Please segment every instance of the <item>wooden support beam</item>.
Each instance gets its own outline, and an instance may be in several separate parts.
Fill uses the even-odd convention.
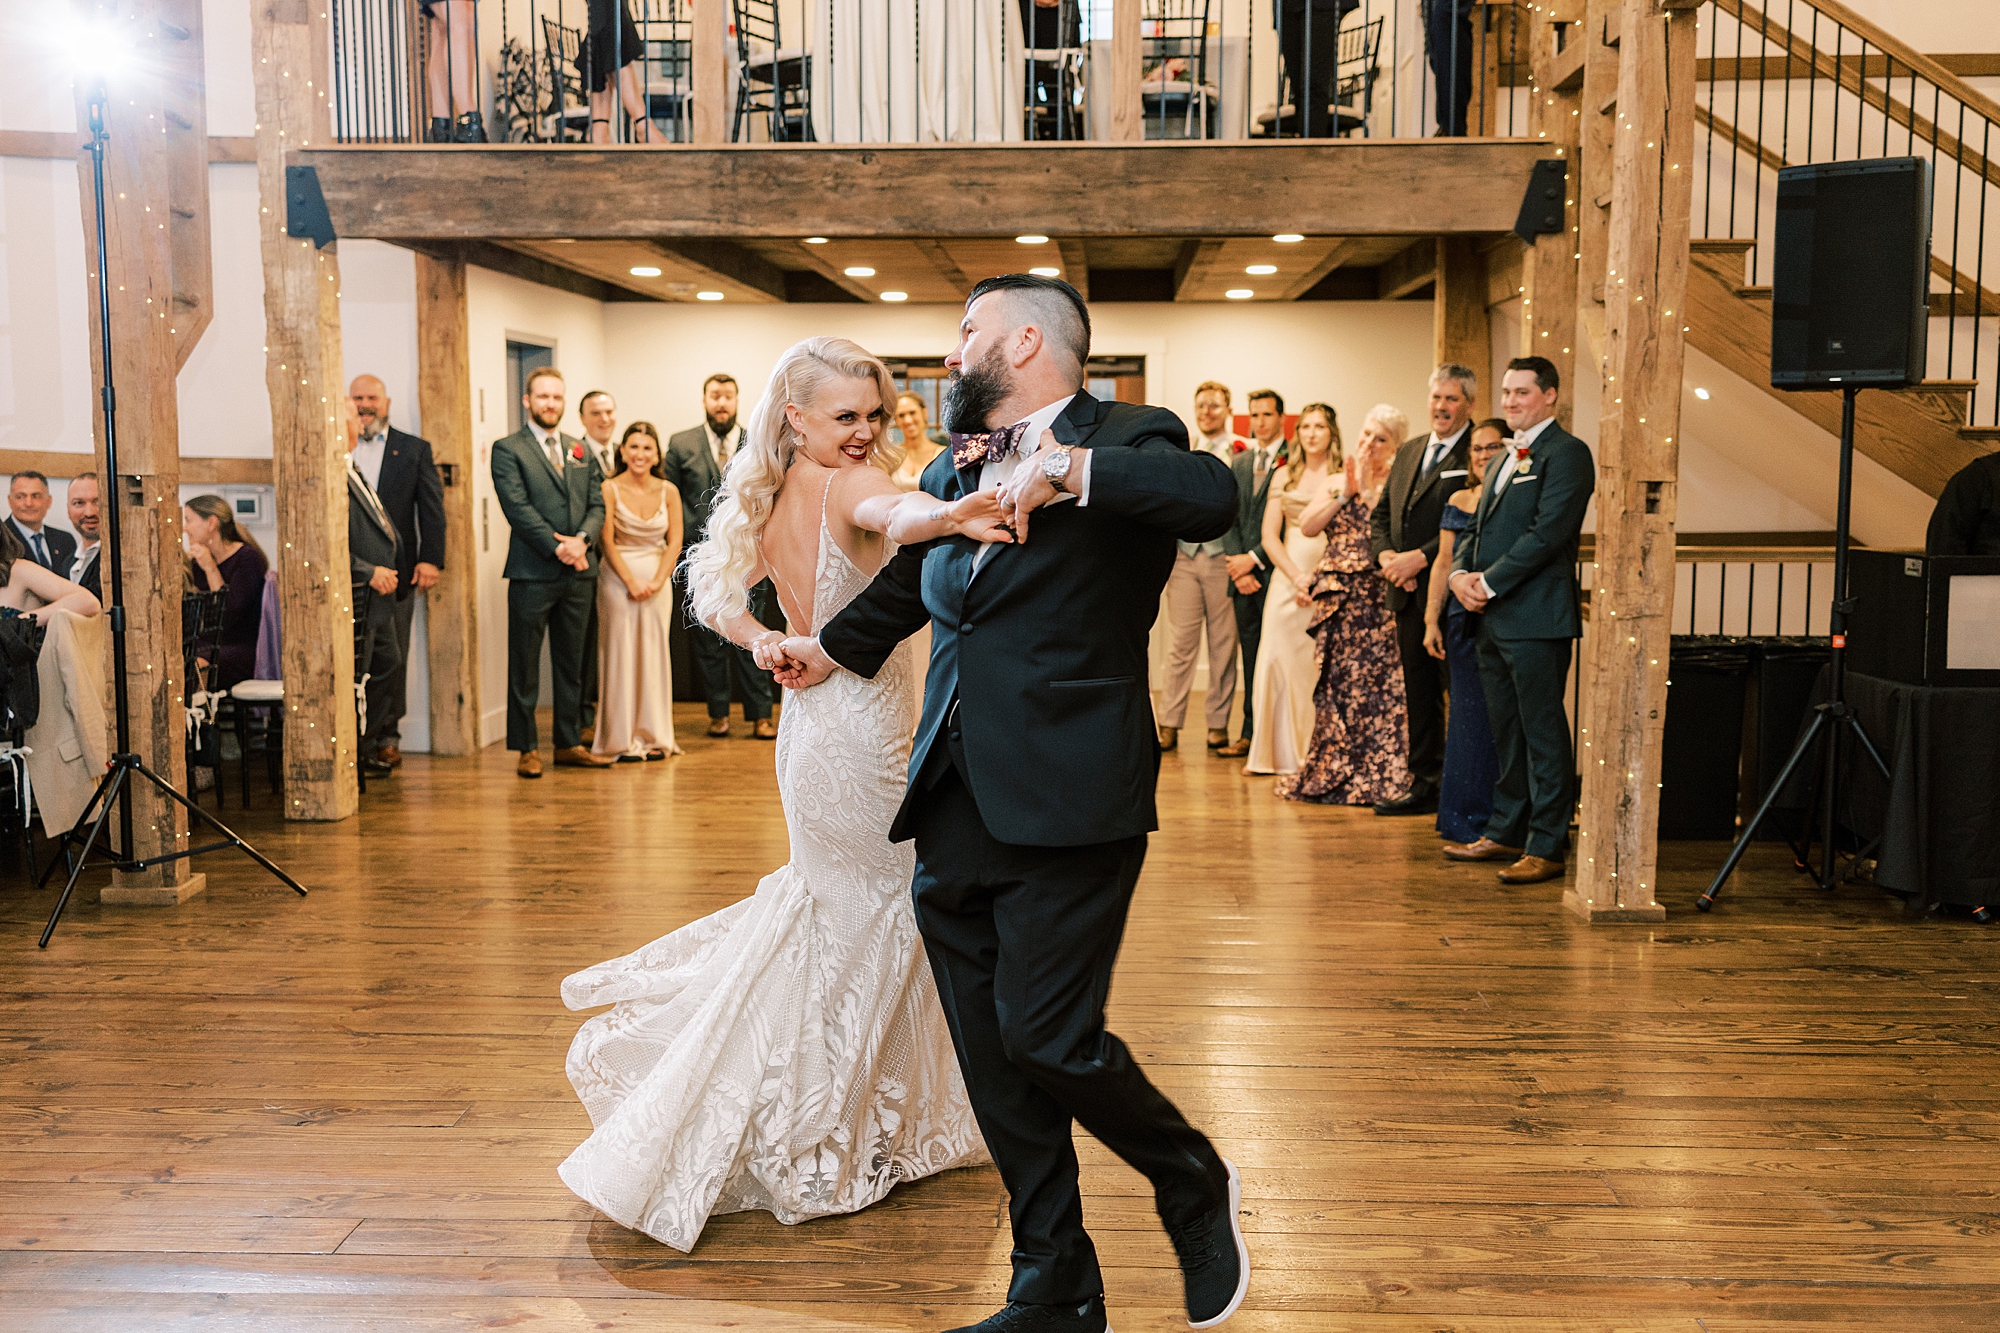
[[[251,10],[267,359],[278,526],[278,547],[270,553],[278,578],[283,635],[285,814],[299,820],[339,820],[355,813],[357,798],[352,615],[347,529],[346,467],[337,242],[316,250],[312,241],[286,235],[288,154],[331,140],[330,115],[322,72],[329,68],[329,26],[316,7],[299,0],[260,0]]]
[[[174,277],[170,322],[176,339],[176,369],[183,367],[214,316],[209,196],[209,155],[206,131],[206,90],[203,65],[202,4],[197,0],[161,0],[161,17],[183,36],[166,42],[169,57],[164,69],[165,104],[161,113],[169,186],[169,231]]]
[[[1221,258],[1225,242],[1215,239],[1184,241],[1175,266],[1175,301],[1190,301],[1203,299],[1202,290],[1211,270]]]
[[[1437,250],[1435,239],[1428,237],[1413,243],[1380,265],[1377,274],[1377,299],[1382,300],[1400,300],[1435,282],[1437,275]]]
[[[111,373],[116,389],[117,475],[108,465],[102,413],[93,413],[103,503],[117,513],[131,748],[151,770],[185,791],[185,707],[181,626],[182,573],[176,375],[180,360],[174,299],[176,246],[170,225],[179,155],[189,147],[189,131],[179,129],[162,152],[162,128],[170,109],[183,106],[188,73],[199,83],[202,56],[199,37],[176,25],[187,17],[179,0],[153,0],[128,7],[120,16],[135,45],[134,57],[107,103],[105,166],[106,250],[96,254],[94,163],[88,155],[78,158],[93,378],[100,391],[105,378],[96,287],[102,282],[109,298]],[[190,845],[186,815],[144,781],[125,785],[132,821],[131,858],[145,859],[184,850]],[[135,874],[117,873],[102,895],[106,902],[167,906],[203,890],[206,875],[175,859]],[[78,124],[89,125],[85,79],[76,80]],[[107,635],[106,681],[110,680],[116,641]],[[115,591],[111,569],[102,578],[107,600]],[[189,285],[202,285],[206,264]]]
[[[706,238],[685,238],[653,242],[654,248],[681,265],[693,268],[718,280],[717,285],[735,294],[754,299],[760,294],[769,301],[782,303],[786,299],[783,271],[760,254],[732,241]]]
[[[270,485],[273,479],[269,458],[178,457],[180,484],[212,486],[247,485]],[[102,460],[97,455],[61,451],[0,448],[0,476],[27,470],[38,471],[53,479],[69,479],[84,471],[100,468]],[[121,465],[125,451],[121,446]],[[121,390],[121,405],[125,396]]]
[[[1491,324],[1487,309],[1487,282],[1484,260],[1471,236],[1443,236],[1436,238],[1434,310],[1434,365],[1452,361],[1472,368],[1483,384],[1491,380]]]
[[[1090,297],[1087,253],[1082,239],[1074,237],[1061,237],[1056,239],[1063,265],[1063,276],[1087,302]]]
[[[1353,238],[1343,238],[1331,246],[1318,262],[1291,281],[1283,291],[1281,300],[1297,300],[1340,266],[1360,245],[1360,240]]]
[[[1121,143],[1144,140],[1144,113],[1141,92],[1143,49],[1141,0],[1113,0],[1110,50],[1111,66],[1109,83],[1110,123],[1108,138]]]
[[[1294,230],[1323,235],[1497,234],[1510,230],[1541,146],[1528,139],[1316,140],[1272,141],[867,145],[508,146],[484,149],[432,145],[322,146],[293,150],[288,162],[315,167],[338,235],[392,240],[707,237],[753,239],[1004,236],[1055,229],[1072,236],[1259,236]],[[1258,180],[1264,187],[1245,193],[1244,180]]]
[[[692,137],[695,144],[713,145],[728,142],[732,108],[728,99],[728,25],[727,0],[690,0],[693,16],[691,64],[693,114]]]
[[[478,751],[479,697],[477,595],[477,549],[473,470],[477,459],[473,438],[465,264],[419,254],[415,258],[419,409],[424,432],[432,447],[433,459],[445,473],[445,562],[441,579],[426,595],[431,753],[463,756]]]
[[[1572,427],[1577,334],[1577,303],[1583,166],[1580,160],[1585,53],[1591,48],[1587,24],[1573,24],[1564,30],[1565,50],[1556,50],[1557,26],[1550,22],[1535,28],[1528,134],[1547,147],[1547,155],[1567,161],[1562,232],[1541,235],[1521,254],[1519,284],[1522,299],[1519,354],[1548,357],[1569,390],[1558,400],[1557,420],[1566,429]]]
[[[1675,577],[1679,411],[1682,394],[1693,160],[1696,13],[1658,0],[1619,0],[1623,16],[1618,76],[1620,119],[1615,134],[1605,311],[1606,333],[1597,463],[1595,570],[1584,671],[1582,807],[1575,883],[1564,896],[1564,907],[1590,921],[1660,921],[1666,915],[1657,898],[1659,787]]]
[[[972,284],[950,253],[940,242],[930,238],[916,238],[911,242],[925,257],[941,277],[955,288],[961,297],[969,294]]]
[[[1610,196],[1613,169],[1612,142],[1617,114],[1596,111],[1606,101],[1616,102],[1619,68],[1616,34],[1619,0],[1589,0],[1586,21],[1575,39],[1585,45],[1584,82],[1579,98],[1577,165],[1571,170],[1569,183],[1575,211],[1578,264],[1577,347],[1598,358],[1603,354],[1602,287],[1609,245],[1609,211],[1583,203]]]

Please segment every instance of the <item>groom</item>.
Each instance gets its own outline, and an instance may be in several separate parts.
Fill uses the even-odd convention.
[[[1123,1042],[1105,1029],[1103,1011],[1124,922],[1153,828],[1159,753],[1149,701],[1147,639],[1180,541],[1217,539],[1236,517],[1235,484],[1225,464],[1190,449],[1178,417],[1158,409],[1097,401],[1082,389],[1090,323],[1082,298],[1064,281],[1015,274],[980,281],[967,303],[943,412],[954,442],[924,473],[923,490],[946,500],[998,486],[1018,543],[982,545],[960,537],[906,548],[814,639],[787,639],[781,683],[803,689],[839,666],[871,678],[900,643],[929,621],[934,643],[907,794],[888,836],[916,841],[915,911],[979,1125],[1010,1194],[1013,1276],[1006,1308],[962,1333],[1106,1329],[1101,1272],[1083,1222],[1071,1125],[1075,1121],[1153,1182],[1158,1211],[1180,1258],[1190,1325],[1207,1329],[1234,1314],[1248,1285],[1237,1173],[1148,1081]]]

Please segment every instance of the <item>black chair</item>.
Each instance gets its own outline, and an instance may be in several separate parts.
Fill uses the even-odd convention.
[[[1347,136],[1359,129],[1363,137],[1369,137],[1368,117],[1372,112],[1373,91],[1379,76],[1379,57],[1385,19],[1378,17],[1366,23],[1342,28],[1339,34],[1333,103],[1329,105],[1336,135]],[[1295,137],[1303,132],[1288,82],[1285,102],[1275,113],[1267,111],[1257,117],[1253,135],[1263,137]]]
[[[667,141],[684,143],[692,141],[692,6],[682,0],[664,0],[658,14],[650,4],[636,21],[643,40],[642,88],[648,116],[666,132]]]
[[[754,113],[766,117],[768,137],[773,142],[814,142],[811,120],[812,55],[802,47],[786,48],[783,42],[777,0],[732,0],[738,63],[737,96],[731,131],[732,142],[743,142],[746,119]]]
[[[223,808],[220,731],[217,725],[223,695],[218,689],[220,640],[227,595],[227,589],[183,593],[182,602],[183,678],[186,694],[186,726],[184,745],[190,799],[199,800],[199,788],[193,775],[197,768],[207,768],[213,775],[217,809]]]
[[[284,691],[282,679],[250,679],[240,681],[227,694],[239,747],[241,792],[246,810],[250,800],[250,757],[253,747],[253,714],[262,720],[262,747],[266,756],[267,774],[272,793],[279,796],[282,790]],[[277,571],[266,571],[257,655],[260,661],[277,655],[278,646],[265,643],[265,628],[274,624],[277,599]]]
[[[1081,0],[1059,0],[1054,6],[1038,6],[1031,0],[1018,0],[1023,28],[1024,79],[1023,138],[1031,140],[1083,140],[1088,138],[1087,109],[1087,50],[1081,36]]]
[[[583,38],[581,29],[565,26],[545,16],[541,20],[544,37],[543,47],[554,106],[542,117],[541,134],[545,142],[585,142],[589,141],[590,117],[589,104],[579,68]]]
[[[1206,139],[1214,137],[1220,90],[1209,78],[1208,65],[1210,0],[1145,0],[1141,19],[1143,71],[1141,85],[1145,137],[1152,139]]]

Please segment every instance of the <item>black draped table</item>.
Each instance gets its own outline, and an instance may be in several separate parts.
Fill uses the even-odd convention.
[[[1848,702],[1891,772],[1887,783],[1850,737],[1842,746],[1840,821],[1865,844],[1879,836],[1875,884],[1925,905],[2000,906],[2000,688],[1913,686],[1849,671],[1846,678]],[[1779,803],[1796,811],[1805,806],[1822,768],[1809,760],[1788,785]],[[1822,671],[1813,695],[1815,704],[1830,697],[1829,673]]]

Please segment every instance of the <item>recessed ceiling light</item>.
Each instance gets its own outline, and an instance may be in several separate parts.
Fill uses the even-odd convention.
[[[1705,401],[1709,400],[1711,396],[1710,391],[1703,387],[1698,387],[1694,389],[1695,396],[1699,399]]]
[[[1061,272],[1060,268],[1042,266],[1044,267],[1034,267],[1029,270],[1032,275],[1048,278],[1060,277]]]
[[[1252,289],[1239,288],[1226,291],[1225,296],[1232,300],[1244,300],[1252,298],[1255,294]]]
[[[1049,239],[1046,235],[1034,234],[1023,234],[1015,238],[1017,243],[1027,245],[1037,245],[1046,244]]]
[[[696,292],[697,299],[706,302],[718,302],[724,300],[724,293],[719,291],[705,290]]]
[[[907,301],[908,293],[901,291],[885,291],[880,294],[880,299],[886,302],[900,302]]]
[[[1246,267],[1245,274],[1260,276],[1276,274],[1277,270],[1276,265],[1266,264],[1254,264]]]
[[[631,276],[649,278],[661,276],[662,270],[655,266],[634,266],[629,271]]]
[[[843,269],[843,275],[854,278],[867,278],[875,276],[876,272],[875,268],[864,266],[850,266]]]
[[[553,243],[560,244],[572,244],[576,243],[574,238],[556,238]]]
[[[821,236],[806,237],[804,243],[811,245],[822,245],[828,243],[828,238]]]
[[[1281,233],[1273,236],[1273,241],[1282,244],[1292,244],[1302,242],[1304,238],[1303,234],[1293,233]]]

